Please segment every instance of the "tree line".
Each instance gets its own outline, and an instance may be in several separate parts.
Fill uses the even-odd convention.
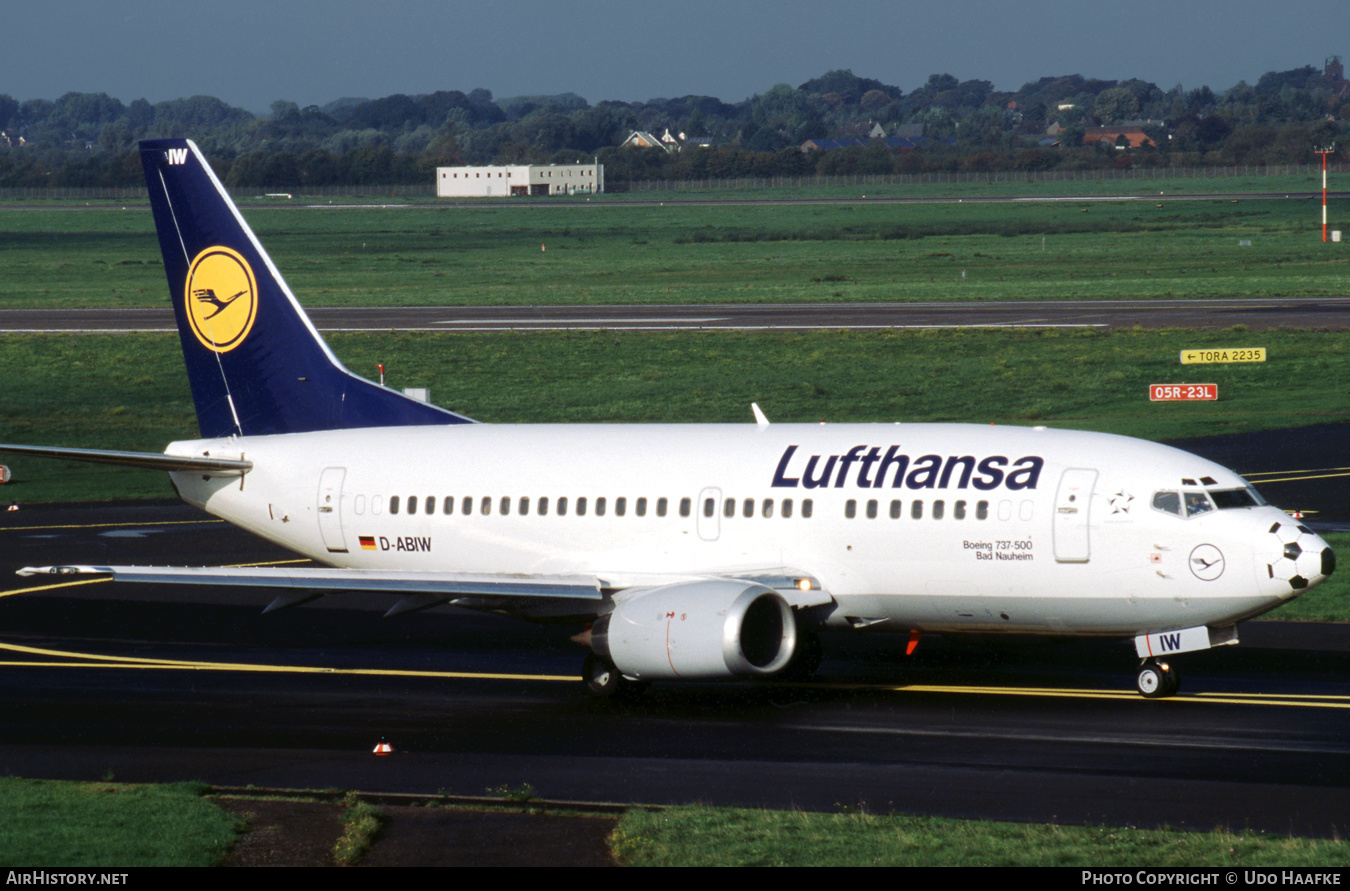
[[[21,101],[0,93],[0,186],[136,186],[141,178],[135,143],[144,138],[191,137],[202,147],[228,186],[314,186],[430,183],[436,167],[462,164],[571,163],[599,158],[608,181],[996,170],[1090,169],[1103,167],[1298,164],[1316,161],[1315,151],[1343,137],[1350,117],[1350,88],[1333,58],[1323,70],[1310,66],[1266,75],[1217,94],[1208,87],[1164,89],[1143,80],[1098,80],[1076,75],[1044,77],[1011,92],[994,91],[991,82],[936,74],[911,91],[839,69],[794,87],[781,83],[738,104],[707,96],[591,104],[572,93],[496,100],[486,89],[339,100],[322,107],[275,101],[266,115],[256,115],[205,95],[156,103],[140,99],[127,104],[101,93],[69,93],[59,98]],[[893,148],[880,141],[828,151],[802,152],[806,140],[866,136],[875,128],[921,135],[916,144]],[[671,151],[618,147],[633,130],[707,138],[711,145]],[[1119,150],[1112,142],[1084,144],[1084,135],[1116,128],[1143,131],[1148,143]]]

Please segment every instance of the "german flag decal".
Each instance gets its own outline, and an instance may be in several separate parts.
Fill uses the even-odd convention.
[[[364,550],[376,550],[376,542],[374,536],[359,536],[360,547]]]

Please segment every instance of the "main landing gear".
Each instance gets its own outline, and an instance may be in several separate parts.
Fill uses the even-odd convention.
[[[1180,677],[1177,671],[1166,662],[1151,658],[1141,664],[1136,677],[1137,689],[1145,698],[1159,698],[1170,697],[1178,691],[1180,684]]]

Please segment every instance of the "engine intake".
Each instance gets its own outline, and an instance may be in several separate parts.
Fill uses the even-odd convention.
[[[592,647],[598,655],[607,659],[626,677],[641,680],[696,680],[769,676],[785,667],[791,659],[797,643],[796,625],[791,607],[780,594],[762,585],[727,578],[626,591],[611,613],[596,620],[592,628]]]

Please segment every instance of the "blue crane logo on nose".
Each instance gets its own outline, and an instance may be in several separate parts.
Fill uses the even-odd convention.
[[[1210,544],[1201,544],[1192,550],[1189,560],[1189,565],[1192,572],[1197,578],[1206,581],[1212,581],[1218,579],[1224,571],[1224,557],[1218,548]]]

